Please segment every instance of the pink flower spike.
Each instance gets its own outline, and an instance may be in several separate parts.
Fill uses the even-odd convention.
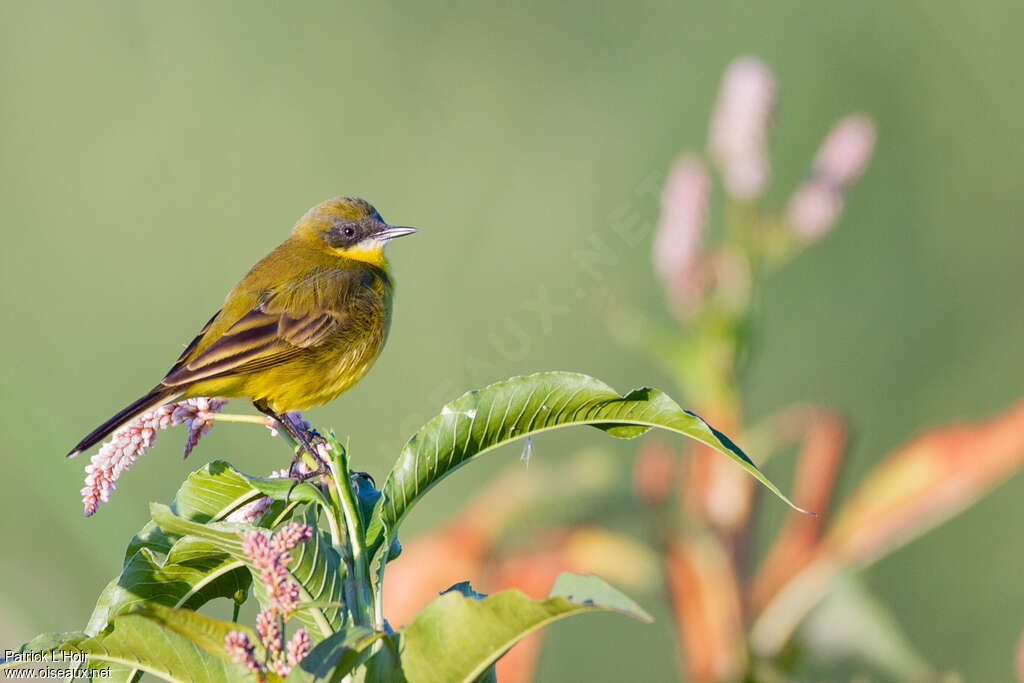
[[[662,210],[653,247],[652,259],[655,270],[674,306],[684,312],[692,308],[700,298],[708,282],[700,257],[700,243],[706,220],[710,180],[708,172],[701,161],[692,155],[677,161],[670,171],[662,197]]]
[[[311,642],[308,634],[304,629],[299,628],[288,642],[286,647],[287,651],[287,661],[290,668],[298,665],[305,657],[311,648]]]
[[[154,445],[159,430],[185,422],[189,422],[189,434],[186,444],[186,456],[201,435],[209,430],[209,415],[222,410],[226,402],[222,399],[194,398],[159,406],[139,416],[113,433],[108,441],[104,442],[85,468],[85,486],[81,489],[85,516],[90,516],[96,512],[100,503],[107,502],[114,489],[117,479]]]
[[[187,429],[187,437],[183,452],[183,458],[187,458],[201,437],[209,432],[213,423],[211,415],[222,411],[226,401],[218,398],[198,398],[177,404],[180,406],[194,400],[194,405],[189,405],[187,409],[182,410],[182,417]]]
[[[767,136],[775,101],[775,81],[773,73],[765,63],[753,57],[740,57],[732,62],[724,75],[712,117],[709,135],[709,150],[722,172],[724,185],[730,194],[741,199],[754,199],[760,195],[768,181],[770,170],[766,149]]]
[[[808,240],[818,239],[830,230],[842,210],[842,198],[838,191],[824,182],[816,179],[804,183],[795,191],[789,202],[787,209],[787,218],[794,233]]]
[[[229,522],[239,523],[256,524],[269,509],[273,503],[273,499],[268,496],[265,496],[254,500],[239,507],[227,515],[224,519]]]
[[[862,174],[871,158],[876,137],[876,129],[871,119],[863,115],[850,115],[837,122],[828,134],[817,154],[814,164],[814,175],[838,189],[845,188]]]
[[[312,537],[312,526],[293,522],[285,526],[278,531],[270,541],[270,547],[272,552],[277,556],[278,560],[282,565],[286,565],[290,563],[291,559],[289,552],[296,547],[299,543]]]
[[[277,614],[273,609],[264,609],[259,612],[257,616],[257,632],[262,643],[270,659],[274,660],[279,658],[284,645],[283,640],[283,636]]]
[[[259,673],[260,669],[259,663],[255,660],[254,647],[245,633],[237,631],[231,631],[225,637],[225,649],[233,661],[244,666],[251,671]]]

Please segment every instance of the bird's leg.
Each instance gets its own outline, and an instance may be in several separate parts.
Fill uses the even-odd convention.
[[[257,409],[273,418],[285,433],[289,435],[298,446],[294,457],[289,467],[289,475],[294,481],[286,499],[290,498],[290,493],[298,483],[326,474],[328,470],[325,464],[310,440],[310,434],[304,429],[295,424],[287,414],[278,413],[270,408],[265,402],[258,401],[253,403]],[[318,465],[317,469],[302,473],[296,473],[295,469],[302,459],[304,450]],[[315,439],[321,439],[314,431],[312,435]]]

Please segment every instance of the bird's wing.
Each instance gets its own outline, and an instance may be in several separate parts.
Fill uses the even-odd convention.
[[[222,311],[218,310],[207,322],[199,332],[182,352],[168,373],[171,374],[185,365],[211,327]]]
[[[263,300],[233,324],[216,340],[193,357],[186,353],[175,365],[161,383],[166,386],[180,386],[217,376],[237,375],[276,365],[301,354],[303,350],[321,343],[345,325],[348,315],[344,310],[320,305],[317,297],[300,302],[293,292],[287,291]],[[191,348],[196,348],[200,342],[194,342]]]

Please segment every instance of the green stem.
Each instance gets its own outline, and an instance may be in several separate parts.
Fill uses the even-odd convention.
[[[356,602],[352,611],[355,623],[366,626],[372,626],[374,620],[371,614],[373,603],[372,586],[369,579],[369,569],[364,535],[349,471],[346,450],[339,444],[335,450],[340,456],[329,458],[329,465],[340,500],[341,508],[345,516],[356,584],[354,591]]]
[[[383,584],[385,572],[389,556],[390,549],[394,539],[390,533],[384,534],[384,543],[380,556],[374,596],[374,610],[375,622],[378,628],[383,628],[384,623],[383,608]]]
[[[218,413],[208,413],[209,419],[216,421],[242,423],[260,424],[266,426],[273,426],[273,421],[269,418],[265,416],[261,416],[240,414]]]

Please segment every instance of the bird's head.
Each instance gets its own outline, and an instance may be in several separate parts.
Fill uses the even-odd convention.
[[[373,206],[364,200],[357,198],[339,197],[321,203],[309,210],[299,221],[293,230],[293,237],[312,242],[338,256],[357,260],[384,267],[386,263],[382,250],[391,239],[415,233],[416,228],[388,225]]]

